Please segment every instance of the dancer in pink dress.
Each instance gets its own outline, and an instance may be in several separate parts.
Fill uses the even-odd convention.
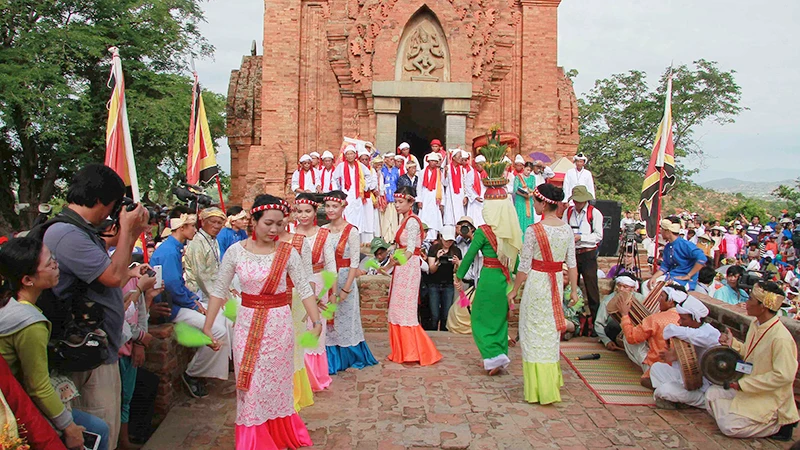
[[[397,363],[418,362],[422,365],[431,365],[443,358],[429,337],[418,322],[417,308],[419,301],[421,266],[420,249],[423,238],[422,223],[412,210],[412,205],[416,202],[414,189],[410,187],[401,187],[394,195],[396,209],[403,218],[396,234],[395,241],[399,250],[404,251],[407,261],[404,265],[398,265],[395,259],[390,264],[394,266],[389,299],[388,317],[391,352],[387,359]]]
[[[320,299],[319,295],[324,283],[322,276],[323,270],[333,273],[337,273],[334,247],[332,240],[328,238],[331,230],[317,226],[316,221],[317,209],[319,205],[310,194],[299,194],[295,200],[295,217],[297,221],[296,232],[305,236],[306,243],[311,249],[311,260],[313,272],[311,280],[318,298],[318,304],[323,310],[328,302],[328,291],[324,292]],[[321,391],[328,387],[332,381],[330,376],[325,345],[325,339],[327,328],[327,322],[323,321],[318,347],[306,349],[304,357],[307,374],[313,391],[316,392]],[[309,327],[313,325],[309,319],[308,323]]]
[[[234,365],[237,385],[236,450],[291,449],[313,445],[307,430],[294,407],[292,378],[294,373],[293,352],[295,341],[290,300],[287,294],[287,274],[291,278],[314,325],[312,333],[318,336],[322,328],[316,301],[300,256],[290,243],[278,241],[290,210],[279,198],[269,195],[260,195],[255,200],[251,213],[254,222],[253,237],[230,247],[223,258],[216,286],[212,289],[204,332],[212,337],[211,327],[224,302],[234,275],[238,275],[241,284],[242,304],[238,309],[233,338]],[[211,347],[219,348],[215,341]]]

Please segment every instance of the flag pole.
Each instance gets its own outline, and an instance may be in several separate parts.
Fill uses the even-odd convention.
[[[657,263],[659,254],[660,228],[662,208],[663,194],[664,165],[662,165],[660,169],[659,180],[659,188],[657,200],[657,214],[656,227],[654,239],[655,239],[654,253],[652,273],[655,273],[655,268],[657,267]]]
[[[220,209],[224,212],[222,213],[226,213],[226,210],[224,202],[223,195],[219,173],[217,173],[215,177],[216,179],[216,183],[218,190],[220,206]]]

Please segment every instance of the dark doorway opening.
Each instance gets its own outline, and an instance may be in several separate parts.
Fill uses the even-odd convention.
[[[443,99],[417,98],[402,98],[401,107],[397,121],[397,143],[407,142],[410,146],[413,153],[424,166],[423,157],[430,152],[430,141],[437,138],[445,145],[445,116],[442,111]]]

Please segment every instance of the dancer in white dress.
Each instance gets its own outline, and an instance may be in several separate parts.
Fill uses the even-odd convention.
[[[578,301],[577,288],[577,275],[574,240],[571,228],[557,217],[557,207],[564,197],[563,191],[554,185],[546,184],[535,189],[533,194],[535,211],[543,216],[543,220],[527,228],[514,287],[508,295],[508,301],[512,306],[520,285],[525,284],[520,307],[519,328],[523,359],[524,396],[528,403],[548,404],[561,401],[560,391],[563,381],[560,365],[559,341],[566,328],[566,322],[563,310],[563,278],[562,267],[566,262],[571,290],[571,306]]]

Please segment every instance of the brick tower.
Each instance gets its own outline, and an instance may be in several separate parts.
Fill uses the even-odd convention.
[[[470,149],[473,137],[484,134],[493,123],[520,136],[517,151],[528,159],[544,157],[552,159],[575,152],[578,142],[578,111],[572,84],[557,63],[557,15],[559,0],[271,0],[265,2],[263,56],[245,56],[240,69],[232,72],[228,96],[228,135],[232,161],[232,202],[249,204],[257,193],[284,194],[286,181],[304,152],[331,150],[337,155],[343,136],[370,140],[383,152],[394,151],[401,141],[409,142],[415,155],[428,153],[430,139],[439,138],[447,148]]]

